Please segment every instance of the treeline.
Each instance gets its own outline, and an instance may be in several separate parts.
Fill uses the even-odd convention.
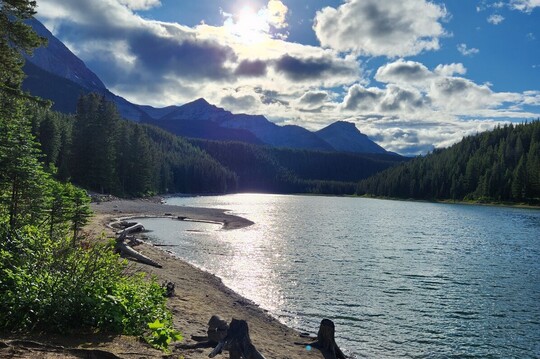
[[[40,143],[44,156],[42,160],[46,167],[62,181],[71,181],[82,187],[102,193],[110,193],[122,196],[141,196],[162,193],[221,193],[244,192],[341,194],[354,194],[358,181],[406,159],[395,155],[349,154],[275,148],[238,142],[223,142],[193,139],[187,140],[150,125],[139,124],[121,119],[114,105],[98,94],[90,94],[81,97],[78,102],[76,115],[66,115],[34,106],[29,112],[32,124],[32,131]]]
[[[70,144],[79,139],[69,118],[47,112],[44,102],[22,91],[22,53],[29,53],[43,42],[23,21],[34,15],[35,1],[16,0],[0,2],[0,332],[12,334],[33,332],[43,334],[51,333],[64,334],[72,332],[125,334],[142,336],[149,331],[148,323],[162,323],[162,332],[173,333],[171,315],[165,305],[164,290],[155,280],[132,275],[125,275],[126,264],[114,252],[114,244],[87,238],[79,231],[91,215],[87,192],[67,182],[59,182],[51,175],[56,165],[67,177],[72,165]],[[46,156],[41,152],[32,131],[39,128]],[[110,144],[101,142],[107,149]]]
[[[276,148],[239,142],[224,142],[196,139],[189,139],[192,144],[202,149],[237,175],[239,191],[246,192],[289,193],[344,194],[355,194],[357,182],[389,167],[406,160],[406,158],[394,155],[355,154]]]
[[[89,94],[81,97],[78,102],[76,116],[66,115],[36,107],[31,112],[33,132],[41,144],[41,149],[45,155],[42,160],[51,171],[56,173],[58,178],[64,181],[69,180],[85,188],[104,193],[110,193],[122,196],[139,196],[170,192],[199,193],[222,193],[236,190],[237,180],[234,173],[226,169],[207,154],[184,140],[152,126],[142,125],[121,119],[114,105],[97,94]]]
[[[358,193],[379,196],[432,200],[461,200],[519,202],[536,203],[540,202],[540,121],[536,120],[530,123],[500,126],[491,131],[464,138],[461,142],[447,149],[436,150],[432,153],[387,170],[360,182],[358,186]]]

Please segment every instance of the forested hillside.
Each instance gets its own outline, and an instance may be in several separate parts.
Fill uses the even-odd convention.
[[[189,139],[191,143],[199,147],[237,175],[238,181],[238,190],[244,192],[297,193],[342,194],[354,194],[357,182],[389,167],[406,160],[404,157],[388,154],[361,154],[330,152],[277,148],[237,142],[223,142],[195,139]]]
[[[492,131],[465,138],[459,143],[447,149],[437,150],[427,156],[417,158],[411,161],[387,170],[361,182],[358,186],[358,193],[379,196],[434,200],[455,200],[500,201],[538,203],[540,199],[540,120],[530,123],[498,127]]]
[[[236,190],[236,176],[204,152],[181,139],[157,128],[120,119],[114,104],[107,101],[100,95],[91,94],[79,98],[76,116],[65,115],[36,107],[31,112],[34,133],[38,139],[45,155],[43,161],[62,180],[70,180],[79,185],[103,193],[111,193],[123,196],[136,196],[170,192],[201,193],[209,192],[220,193]]]
[[[63,181],[70,180],[83,187],[102,193],[111,193],[122,196],[137,196],[161,193],[216,193],[245,192],[354,194],[358,181],[405,160],[403,157],[388,154],[359,154],[283,149],[237,142],[221,142],[202,140],[187,140],[150,125],[144,125],[120,119],[114,105],[98,94],[90,94],[79,98],[76,115],[65,115],[36,106],[30,107],[29,114],[32,121],[32,131],[39,141],[44,155],[42,161],[50,171]]]

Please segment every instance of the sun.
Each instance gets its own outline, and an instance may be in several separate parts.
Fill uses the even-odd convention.
[[[234,34],[241,42],[248,43],[254,43],[262,41],[268,34],[270,28],[266,14],[261,11],[258,12],[248,6],[244,6],[235,17],[234,21],[230,28],[232,34]]]

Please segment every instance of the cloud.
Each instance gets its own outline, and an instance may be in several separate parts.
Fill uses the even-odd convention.
[[[126,6],[132,10],[147,10],[151,8],[156,7],[161,5],[160,0],[119,0],[120,3]]]
[[[258,99],[251,95],[235,96],[231,95],[227,95],[222,98],[220,102],[221,106],[237,111],[242,111],[251,109],[259,103]]]
[[[339,56],[335,51],[285,41],[264,30],[255,38],[247,39],[226,26],[213,26],[202,24],[192,27],[142,18],[125,5],[124,0],[97,0],[93,1],[77,0],[41,0],[39,9],[38,18],[51,26],[56,35],[99,76],[109,88],[132,101],[147,103],[155,106],[175,104],[190,101],[194,93],[217,102],[223,97],[223,90],[245,86],[257,87],[279,92],[281,97],[274,103],[288,100],[314,86],[341,86],[360,81],[361,70],[356,58]],[[270,15],[272,25],[281,28],[286,25],[287,8],[279,1],[271,1],[250,20],[266,19]],[[157,2],[131,2],[133,7]],[[254,107],[252,111],[259,111],[261,107]],[[175,87],[183,91],[174,91]]]
[[[366,88],[359,84],[355,84],[349,88],[347,94],[344,98],[342,108],[346,111],[376,112],[376,108],[384,94],[385,91],[381,89],[373,87],[369,88]]]
[[[441,64],[436,67],[434,71],[438,74],[444,76],[452,76],[456,74],[462,75],[466,74],[467,70],[461,63],[451,63],[453,64],[449,64],[443,65]]]
[[[211,79],[216,80],[223,79],[230,75],[229,69],[224,66],[226,62],[235,60],[236,56],[233,50],[229,47],[221,45],[216,42],[196,39],[179,41],[175,38],[163,37],[150,33],[142,33],[137,36],[133,36],[129,42],[129,47],[132,55],[136,56],[139,70],[147,71],[153,75],[172,76],[179,76],[188,79]]]
[[[325,102],[329,97],[328,93],[324,91],[308,91],[310,92],[306,92],[299,100],[299,103],[312,106],[315,105],[319,105]]]
[[[501,104],[501,99],[493,93],[489,87],[485,85],[478,85],[468,79],[457,77],[441,77],[432,82],[429,91],[429,96],[433,101],[437,108],[446,110],[451,113],[462,114],[469,113],[473,110],[478,110],[495,107]]]
[[[462,43],[458,45],[457,44],[457,48],[460,53],[464,56],[471,56],[476,54],[480,52],[480,50],[476,48],[468,48],[466,44]]]
[[[442,148],[450,146],[458,142],[464,137],[492,129],[501,122],[490,120],[457,121],[452,119],[447,119],[444,121],[426,121],[422,122],[403,120],[394,116],[384,117],[371,116],[373,117],[361,117],[348,119],[349,121],[354,122],[361,132],[367,135],[378,143],[384,145],[385,149],[408,156],[415,156],[431,151],[436,148]]]
[[[487,19],[488,22],[494,25],[498,25],[504,21],[505,19],[504,17],[498,14],[491,14]]]
[[[238,65],[235,71],[235,75],[253,77],[262,76],[266,75],[267,71],[267,66],[266,62],[259,60],[242,60]]]
[[[317,78],[326,77],[332,77],[338,75],[347,76],[354,76],[358,72],[356,68],[352,67],[346,62],[329,57],[325,57],[313,58],[315,57],[304,58],[296,57],[287,54],[276,60],[275,65],[277,72],[283,73],[288,79],[296,81],[310,81]]]
[[[288,12],[288,8],[281,1],[275,0],[270,0],[268,3],[267,8],[269,23],[276,28],[281,29],[287,27],[288,25],[286,21],[286,17]]]
[[[531,92],[527,95],[514,93],[493,92],[487,84],[477,84],[466,78],[454,75],[463,75],[467,72],[462,63],[440,64],[432,71],[421,63],[412,61],[405,61],[401,59],[381,66],[376,72],[375,79],[384,84],[384,87],[365,87],[357,84],[350,87],[341,105],[341,109],[347,112],[356,111],[386,115],[398,113],[403,118],[420,118],[430,112],[429,117],[450,115],[455,116],[485,116],[488,110],[491,116],[497,116],[496,109],[507,103],[522,104],[526,101],[532,102],[536,95]],[[504,112],[504,116],[509,116],[509,112]]]
[[[314,90],[305,93],[296,101],[297,107],[300,111],[305,112],[319,113],[326,109],[332,109],[336,107],[336,104],[332,102],[334,96],[326,91]]]
[[[510,2],[510,6],[513,10],[514,9],[528,13],[531,13],[535,8],[540,7],[540,0],[513,0]]]
[[[448,14],[444,6],[421,0],[348,0],[337,8],[327,7],[317,12],[314,27],[317,36],[322,46],[345,52],[352,51],[365,55],[396,57],[414,55],[427,50],[436,50],[440,47],[439,38],[446,35],[441,22]]]
[[[344,99],[341,109],[346,112],[358,112],[370,114],[381,114],[385,115],[398,113],[403,114],[410,114],[415,113],[425,108],[430,101],[430,99],[426,97],[419,91],[415,89],[406,89],[394,84],[389,84],[386,88],[382,89],[374,87],[366,88],[361,85],[356,84],[350,88]]]
[[[423,82],[434,75],[428,70],[426,66],[418,62],[410,61],[405,61],[401,59],[398,61],[381,66],[376,72],[375,79],[381,82],[391,83],[410,83]]]

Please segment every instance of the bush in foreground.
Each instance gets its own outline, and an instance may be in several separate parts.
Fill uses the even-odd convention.
[[[88,244],[81,242],[74,243],[70,238],[52,240],[46,233],[33,226],[27,226],[15,231],[9,229],[9,225],[4,220],[0,222],[0,272],[0,329],[12,332],[45,332],[68,333],[78,330],[83,330],[134,335],[142,335],[150,323],[158,319],[162,322],[171,323],[171,315],[165,306],[164,291],[154,279],[144,278],[143,274],[128,276],[124,274],[126,262],[119,260],[118,255],[114,254],[112,244]]]

